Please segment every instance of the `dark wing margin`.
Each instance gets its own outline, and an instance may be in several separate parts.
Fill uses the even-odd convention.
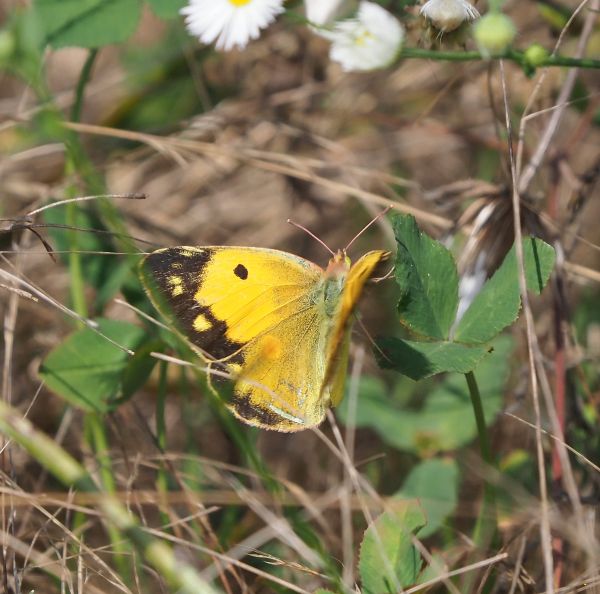
[[[195,298],[203,276],[215,252],[209,248],[195,248],[186,246],[159,250],[147,255],[140,264],[139,271],[142,283],[151,301],[156,308],[180,334],[188,340],[208,360],[219,360],[226,359],[232,363],[242,363],[243,359],[240,351],[244,344],[227,339],[227,324],[214,316],[209,306],[202,306]],[[197,322],[200,317],[205,323],[203,328],[198,328]]]

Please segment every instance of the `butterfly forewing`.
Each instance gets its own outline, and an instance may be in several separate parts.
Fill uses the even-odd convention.
[[[147,256],[141,264],[141,276],[145,287],[155,306],[207,361],[218,369],[230,372],[237,380],[229,406],[240,417],[252,424],[283,430],[302,429],[304,418],[310,418],[313,423],[314,400],[319,397],[324,372],[311,361],[317,351],[324,354],[323,342],[325,330],[315,309],[314,294],[323,279],[323,270],[311,262],[280,251],[255,248],[212,247],[206,248],[178,247],[159,250]]]

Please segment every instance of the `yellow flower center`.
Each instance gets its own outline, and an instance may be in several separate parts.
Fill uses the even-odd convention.
[[[240,7],[245,5],[251,2],[253,0],[229,0],[230,3],[235,7]]]
[[[375,36],[366,28],[359,33],[355,36],[354,41],[355,45],[360,47],[366,45],[369,39],[371,39]]]

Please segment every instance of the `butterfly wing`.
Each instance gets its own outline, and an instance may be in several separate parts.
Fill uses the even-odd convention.
[[[298,311],[247,344],[242,351],[244,363],[237,380],[230,408],[241,419],[253,425],[290,432],[301,430],[321,424],[330,401],[321,394],[326,369],[325,348],[329,328],[327,321],[313,305]]]
[[[251,424],[282,431],[294,431],[318,424],[323,418],[326,406],[322,401],[322,387],[326,371],[326,347],[331,328],[330,322],[315,305],[315,297],[323,283],[324,270],[314,264],[291,254],[274,250],[237,247],[212,247],[206,248],[179,247],[160,250],[147,256],[141,264],[141,276],[148,294],[157,308],[213,368],[228,372],[236,378],[232,397],[228,405],[236,415]]]
[[[389,252],[375,250],[365,253],[350,269],[346,277],[340,300],[340,307],[334,320],[333,327],[327,346],[327,367],[322,390],[328,392],[332,407],[338,405],[343,396],[344,386],[347,373],[348,355],[352,322],[352,314],[362,293],[365,284],[373,275],[378,266],[389,257]]]

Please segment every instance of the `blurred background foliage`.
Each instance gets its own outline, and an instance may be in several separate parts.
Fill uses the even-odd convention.
[[[536,445],[535,422],[524,323],[498,337],[476,371],[495,467],[482,463],[466,378],[452,372],[419,381],[377,368],[370,338],[356,325],[348,396],[335,414],[341,434],[327,421],[318,432],[283,435],[242,426],[206,391],[205,380],[196,370],[151,357],[156,351],[186,359],[191,355],[173,334],[142,317],[153,314],[134,270],[142,252],[170,245],[251,245],[284,249],[325,265],[328,256],[313,239],[284,223],[289,218],[309,228],[333,248],[341,247],[387,203],[416,216],[420,227],[452,250],[460,277],[493,275],[512,244],[511,184],[501,81],[497,61],[449,62],[407,59],[384,71],[345,73],[328,59],[328,44],[301,24],[301,3],[287,3],[290,11],[245,49],[220,54],[188,37],[178,16],[179,2],[116,0],[88,13],[94,3],[23,2],[0,0],[0,313],[2,320],[3,397],[89,471],[100,494],[83,486],[72,494],[44,469],[44,461],[13,445],[2,454],[4,592],[177,592],[130,530],[109,517],[99,503],[107,494],[127,505],[150,535],[170,542],[176,559],[193,567],[206,583],[222,592],[355,591],[391,593],[433,579],[432,592],[538,592],[598,584],[600,561],[594,509],[598,502],[598,366],[600,353],[598,191],[600,131],[599,83],[596,71],[580,70],[556,133],[531,184],[522,195],[523,229],[558,248],[558,266],[547,290],[532,300],[536,332],[553,402],[543,401],[542,427],[553,434],[558,424],[572,449],[570,473],[551,438],[543,437],[551,539],[539,534],[544,518]],[[526,164],[547,127],[568,74],[559,67],[535,74],[507,61],[504,65],[514,134],[537,83],[544,78],[523,137]],[[517,27],[516,47],[537,43],[550,50],[579,2],[506,2],[503,7]],[[371,336],[397,334],[399,288],[391,279],[366,292],[359,315]],[[473,542],[485,483],[495,485],[499,532],[487,542]],[[395,249],[394,232],[385,220],[362,235],[350,251],[353,259],[371,248]],[[415,2],[380,2],[404,20],[409,46],[421,47],[423,30]],[[566,31],[560,54],[574,56],[593,11],[589,2]],[[108,198],[57,206],[28,217],[29,212],[55,201],[98,194],[145,195],[145,200]],[[596,20],[586,37],[586,56],[599,58],[600,29]],[[84,361],[86,373],[55,377],[76,358]],[[478,561],[499,556],[479,571],[459,571]],[[132,358],[94,331],[137,353]],[[546,575],[549,553],[554,565],[550,586]]]

